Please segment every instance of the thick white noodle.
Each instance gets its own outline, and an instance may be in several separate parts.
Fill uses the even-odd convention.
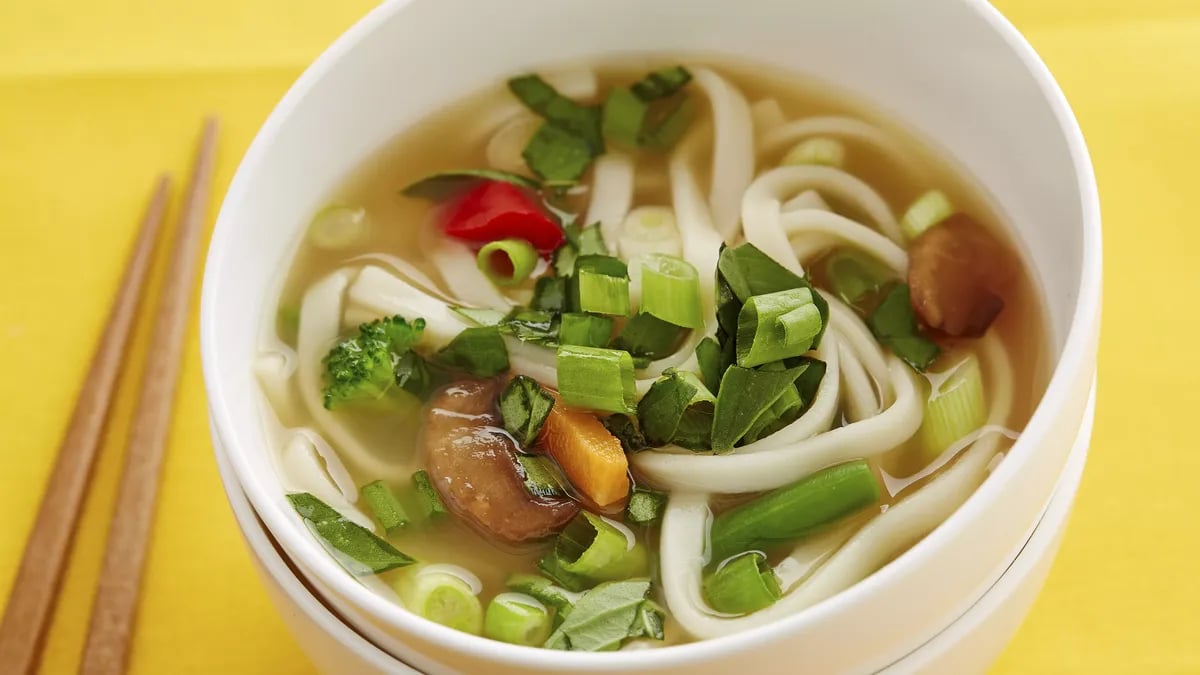
[[[664,594],[673,618],[693,637],[704,639],[735,633],[766,624],[807,608],[861,581],[947,519],[981,485],[991,466],[1000,434],[992,434],[974,443],[952,466],[863,526],[820,566],[774,605],[744,617],[730,618],[716,615],[702,598],[700,582],[706,554],[705,545],[710,514],[706,495],[694,493],[673,493],[664,516],[661,539],[661,565]],[[994,425],[1005,422],[1011,409],[1012,384],[1007,356],[996,338],[990,336],[982,341],[990,378],[992,407],[988,421]],[[812,541],[797,546],[795,565],[811,567]],[[785,570],[794,565],[780,563]]]
[[[892,399],[892,391],[890,383],[889,369],[884,352],[860,317],[851,309],[835,297],[832,293],[825,291],[822,295],[830,306],[830,325],[838,332],[839,340],[845,342],[877,387],[881,396],[881,403],[886,406]]]
[[[740,91],[725,79],[707,68],[694,68],[692,72],[695,82],[708,98],[712,108],[713,132],[712,172],[708,200],[716,230],[726,242],[732,243],[736,237],[742,196],[753,177],[755,165],[754,132],[748,104]]]
[[[796,209],[782,211],[780,224],[786,235],[791,240],[794,253],[797,243],[819,236],[836,243],[848,244],[868,254],[882,262],[902,278],[907,275],[908,259],[906,251],[891,240],[874,230],[849,218],[832,212],[814,209]],[[803,261],[806,257],[797,253],[797,258]],[[818,251],[809,249],[813,253]]]
[[[870,377],[848,343],[843,341],[839,343],[839,354],[841,361],[842,388],[844,392],[843,398],[846,418],[851,422],[856,422],[875,416],[879,411],[881,405]]]
[[[861,120],[842,116],[820,116],[799,119],[775,127],[758,137],[758,149],[762,154],[782,151],[811,136],[829,136],[864,143],[875,149],[903,168],[911,164],[908,153],[887,134],[877,127]]]
[[[351,264],[368,264],[372,263],[385,265],[391,268],[412,284],[418,287],[424,292],[449,302],[451,298],[428,276],[409,262],[397,256],[381,252],[375,252],[354,257],[347,262]]]
[[[779,579],[781,588],[786,593],[805,580],[825,562],[863,525],[861,518],[853,517],[832,526],[804,540],[794,548],[790,554],[774,566],[774,570]]]
[[[632,206],[634,190],[635,168],[633,160],[627,153],[611,150],[596,160],[593,165],[593,178],[591,190],[591,197],[583,224],[588,226],[599,223],[604,240],[610,253],[616,253],[620,226]]]
[[[755,137],[760,139],[773,130],[782,126],[787,122],[785,113],[777,99],[773,98],[765,98],[750,104],[750,111]]]
[[[357,491],[344,467],[335,459],[337,469],[326,459],[327,455],[321,452],[308,435],[317,436],[311,429],[295,430],[285,443],[280,454],[280,471],[285,490],[289,492],[308,492],[339,512],[348,519],[370,530],[375,530],[374,521],[352,504],[357,498]],[[342,480],[335,478],[335,470],[341,475]]]
[[[763,172],[746,190],[742,203],[742,225],[746,240],[773,257],[781,264],[797,273],[803,273],[803,269],[793,253],[782,220],[782,203],[801,192],[812,190],[835,196],[866,213],[883,233],[896,242],[902,242],[903,238],[891,209],[880,195],[864,182],[844,171],[831,167],[811,165],[781,167]]]
[[[514,303],[496,288],[477,266],[477,256],[463,243],[439,236],[437,242],[423,250],[439,273],[445,286],[459,303],[466,306],[493,308],[511,307]]]
[[[485,156],[489,166],[494,169],[520,174],[526,173],[528,168],[523,155],[524,148],[544,121],[532,112],[518,112],[502,124],[491,136],[486,145]]]
[[[781,210],[784,212],[803,209],[813,209],[823,211],[832,211],[832,209],[817,190],[806,190],[788,201],[783,203]]]
[[[322,400],[322,360],[339,336],[344,293],[354,275],[354,270],[342,268],[310,286],[302,301],[297,342],[297,374],[300,397],[313,420],[338,451],[341,459],[355,465],[368,475],[379,476],[398,475],[408,464],[404,461],[392,461],[371,451],[366,444],[361,442],[339,417],[324,407]]]
[[[725,455],[684,454],[653,451],[638,453],[633,460],[637,468],[650,482],[668,490],[695,491],[723,494],[770,490],[800,479],[822,468],[853,459],[878,455],[899,445],[912,436],[920,426],[923,414],[923,400],[911,369],[898,359],[890,356],[890,377],[897,396],[893,404],[877,416],[842,426],[784,446],[756,452],[744,452],[744,447]],[[827,372],[826,379],[837,378],[836,374]],[[760,441],[772,440],[778,433]]]

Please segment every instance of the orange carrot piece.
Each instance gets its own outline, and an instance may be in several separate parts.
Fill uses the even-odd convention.
[[[597,417],[588,412],[569,409],[557,403],[547,417],[542,430],[539,444],[543,451],[556,461],[574,487],[600,508],[611,506],[624,499],[629,491],[628,462],[619,440],[608,431]]]

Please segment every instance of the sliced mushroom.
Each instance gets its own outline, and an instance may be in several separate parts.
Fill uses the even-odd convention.
[[[508,543],[517,543],[543,538],[557,532],[579,512],[579,505],[567,498],[538,498],[527,492],[517,464],[515,442],[500,430],[494,403],[500,384],[493,380],[464,380],[449,386],[434,397],[426,414],[421,443],[431,479],[449,509],[484,534]]]
[[[914,310],[926,325],[950,336],[977,337],[983,334],[1005,306],[1003,294],[1008,290],[1014,274],[1012,257],[1008,250],[983,227],[966,214],[956,213],[941,223],[928,229],[910,245],[908,278]]]

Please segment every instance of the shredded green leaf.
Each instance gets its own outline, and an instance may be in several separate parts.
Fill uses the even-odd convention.
[[[730,452],[751,429],[760,415],[769,410],[773,403],[789,388],[793,388],[795,381],[806,367],[802,366],[779,371],[749,369],[734,365],[728,368],[724,374],[715,407],[711,441],[712,450],[718,454]]]
[[[466,328],[445,347],[436,354],[438,362],[448,367],[462,370],[479,377],[491,377],[507,371],[509,367],[508,352],[497,326]]]
[[[723,350],[719,343],[710,337],[706,337],[697,344],[696,355],[702,381],[707,389],[715,394],[719,391],[720,382],[725,370],[730,364],[723,357]]]
[[[566,279],[559,276],[546,276],[538,279],[535,285],[534,294],[529,307],[535,310],[558,313],[565,311],[566,307]]]
[[[938,345],[920,334],[914,310],[911,305],[909,287],[905,284],[898,284],[891,288],[878,306],[869,316],[867,322],[876,338],[917,371],[922,372],[930,366],[940,353]]]
[[[480,326],[497,326],[504,320],[505,316],[503,312],[493,309],[487,308],[475,308],[456,306],[451,306],[450,309],[461,316]]]
[[[671,353],[684,329],[649,314],[640,313],[628,321],[613,342],[613,347],[629,352],[633,356],[654,359],[665,357]]]
[[[531,139],[523,151],[522,155],[530,169],[547,183],[562,184],[572,184],[578,182],[590,165],[595,156],[591,147],[587,140],[551,123],[547,122],[542,125]]]
[[[654,383],[638,404],[638,415],[641,429],[650,445],[660,446],[672,443],[694,450],[708,450],[712,433],[714,406],[717,400],[694,373],[671,369]]]
[[[606,429],[618,439],[626,453],[634,453],[639,452],[649,447],[644,436],[638,427],[634,417],[620,413],[615,413],[603,419],[602,422]]]
[[[603,154],[604,146],[601,131],[601,115],[599,107],[579,104],[563,96],[536,74],[532,74],[511,79],[508,83],[510,91],[529,108],[540,115],[550,123],[585,141],[593,155]]]
[[[499,407],[504,426],[521,447],[530,447],[535,443],[545,421],[555,403],[555,398],[533,379],[524,375],[518,375],[512,379],[501,393],[499,399]]]
[[[576,602],[571,612],[547,642],[545,647],[578,651],[607,651],[616,649],[627,639],[645,634],[646,630],[639,617],[650,591],[650,582],[646,580],[630,580],[603,583],[582,595]]]
[[[523,341],[546,346],[553,346],[557,344],[559,332],[559,320],[558,315],[550,312],[516,307],[505,317],[498,327],[501,333],[513,336]]]

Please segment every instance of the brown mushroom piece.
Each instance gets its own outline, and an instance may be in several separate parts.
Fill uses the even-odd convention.
[[[1012,282],[1013,266],[1011,255],[1002,243],[966,214],[956,213],[923,233],[910,244],[908,278],[913,308],[924,324],[947,335],[958,337],[980,337],[1004,308],[1004,295]]]
[[[517,449],[513,440],[499,429],[500,420],[495,408],[495,401],[500,385],[496,380],[465,380],[450,385],[434,396],[424,417],[421,448],[432,481],[449,510],[486,535],[513,544],[544,538],[562,529],[579,511],[578,504],[567,498],[538,498],[527,492],[516,458]]]

